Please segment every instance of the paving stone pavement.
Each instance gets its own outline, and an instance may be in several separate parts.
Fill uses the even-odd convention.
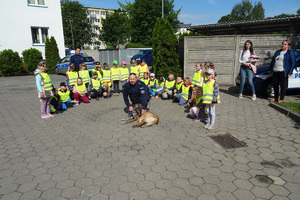
[[[54,199],[59,200],[71,199],[76,200],[97,200],[108,199],[113,200],[174,199],[189,200],[196,199],[201,200],[220,199],[224,200],[239,199],[245,200],[258,199],[285,200],[283,199],[300,200],[300,132],[299,125],[269,106],[267,100],[258,98],[255,102],[247,98],[240,100],[226,88],[221,89],[222,104],[216,106],[216,129],[208,131],[202,128],[204,124],[187,119],[185,109],[167,100],[151,99],[151,111],[160,116],[160,124],[149,128],[132,128],[132,124],[121,125],[121,119],[127,116],[124,110],[125,106],[121,96],[97,101],[72,107],[51,119],[40,119],[39,101],[36,96],[35,80],[33,76],[21,76],[19,77],[0,77],[0,86],[0,200]],[[248,147],[225,150],[213,141],[208,136],[228,133],[249,145]],[[254,177],[258,175],[266,175],[273,178],[274,184],[261,183]],[[64,76],[50,75],[55,86],[64,80]]]

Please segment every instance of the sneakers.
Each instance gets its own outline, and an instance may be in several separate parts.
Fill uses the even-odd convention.
[[[243,95],[242,97],[241,93],[238,97],[239,99],[243,99]]]
[[[278,103],[283,103],[285,101],[282,100],[278,100]]]
[[[159,98],[159,95],[156,95],[155,98]]]
[[[206,130],[208,128],[210,124],[208,122],[204,127]]]
[[[47,115],[49,118],[53,118],[55,116],[51,114],[47,114]]]
[[[210,124],[207,128],[207,130],[215,129],[214,128],[214,124]]]
[[[79,105],[79,101],[78,103],[77,101],[75,105]]]
[[[278,102],[278,99],[272,99],[270,100],[268,101],[270,102]]]
[[[41,118],[44,119],[50,118],[50,116],[46,115],[42,115]]]
[[[110,94],[109,96],[108,94],[107,98],[111,98]]]
[[[202,121],[198,118],[193,119],[194,122],[198,122]]]
[[[256,100],[256,95],[255,94],[250,98],[254,101]]]

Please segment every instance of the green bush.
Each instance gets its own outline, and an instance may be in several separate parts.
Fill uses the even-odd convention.
[[[34,48],[29,48],[31,49],[24,50],[22,53],[23,59],[26,67],[26,71],[28,72],[32,72],[36,69],[39,62],[43,59],[42,56],[42,52]]]
[[[59,53],[56,40],[55,39],[52,35],[50,39],[48,37],[46,38],[45,47],[45,54],[47,65],[47,69],[48,73],[55,73],[56,66],[58,61],[60,60]]]
[[[173,72],[176,76],[181,75],[182,71],[179,64],[179,57],[177,51],[177,46],[178,44],[177,39],[173,31],[173,29],[170,23],[166,20],[158,17],[156,23],[154,27],[152,40],[153,52],[153,65],[154,73],[158,76],[168,77],[169,72]]]
[[[20,75],[23,69],[23,66],[22,61],[18,53],[19,52],[14,52],[13,50],[9,49],[8,50],[4,50],[0,52],[0,73],[5,76],[16,75]]]
[[[149,47],[142,44],[136,43],[128,43],[125,45],[125,49],[130,48],[147,48]]]

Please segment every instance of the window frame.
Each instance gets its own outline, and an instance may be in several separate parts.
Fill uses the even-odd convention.
[[[47,0],[43,0],[44,2],[44,4],[42,5],[39,4],[39,0],[33,0],[34,2],[34,4],[32,4],[28,1],[30,0],[27,0],[27,5],[29,6],[36,7],[40,7],[47,8],[48,7],[46,3]]]
[[[30,29],[31,30],[32,44],[34,46],[45,46],[46,37],[50,36],[49,35],[49,27],[43,27],[31,26]],[[35,39],[39,39],[39,43],[35,43],[34,41],[35,41],[33,35],[33,29],[37,29],[38,31],[38,37],[40,38],[35,38]],[[43,30],[43,29],[46,30],[47,35],[46,33],[45,36],[46,34],[45,41],[43,41],[43,32],[45,33]]]

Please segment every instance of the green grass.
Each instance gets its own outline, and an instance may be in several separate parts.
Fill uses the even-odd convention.
[[[284,102],[282,103],[277,103],[280,105],[287,108],[300,114],[300,103],[296,102]]]

